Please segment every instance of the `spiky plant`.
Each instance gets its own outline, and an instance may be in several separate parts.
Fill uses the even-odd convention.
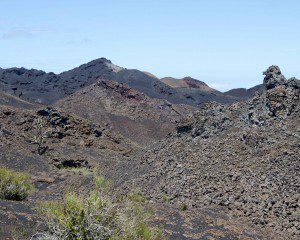
[[[48,136],[49,134],[48,132],[44,130],[45,124],[44,120],[41,118],[37,118],[35,121],[36,134],[35,134],[33,138],[34,142],[35,143],[36,143],[38,147],[37,146],[37,151],[39,155],[42,155],[45,151],[45,145],[44,147],[45,140]]]

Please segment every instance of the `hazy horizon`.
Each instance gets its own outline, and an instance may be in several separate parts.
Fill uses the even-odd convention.
[[[149,72],[160,78],[167,77],[181,78],[187,76],[198,79],[219,90],[224,91],[234,88],[248,88],[261,83],[263,78],[262,73],[269,65],[278,65],[286,77],[300,77],[299,57],[300,53],[300,22],[299,18],[300,2],[293,0],[283,2],[278,0],[252,1],[222,0],[204,1],[189,0],[185,1],[139,1],[135,0],[125,1],[116,0],[112,1],[81,0],[73,1],[19,1],[13,0],[0,2],[1,15],[0,20],[0,68],[15,67],[33,68],[56,73],[68,70],[103,56],[117,65],[130,69],[136,69]]]

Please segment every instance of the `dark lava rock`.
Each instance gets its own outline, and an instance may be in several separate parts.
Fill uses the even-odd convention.
[[[286,82],[286,78],[283,76],[279,67],[272,65],[274,66],[270,66],[264,73],[265,77],[263,82],[266,87],[267,90],[271,89],[279,85],[281,85],[285,83]]]
[[[58,168],[80,168],[82,167],[89,168],[90,166],[87,160],[77,159],[53,159],[52,164]]]

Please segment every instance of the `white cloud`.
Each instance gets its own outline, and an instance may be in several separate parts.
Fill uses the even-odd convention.
[[[53,33],[54,31],[53,29],[45,27],[29,27],[31,28],[20,26],[16,26],[18,27],[11,27],[7,32],[2,35],[2,39],[6,39],[23,38],[29,38],[40,35],[40,34]],[[0,20],[0,27],[1,25],[1,18]],[[5,21],[3,20],[4,22],[2,23],[5,23]]]
[[[46,33],[54,33],[55,31],[56,30],[48,27],[43,26],[41,27],[33,27],[29,28],[29,31],[35,34]]]
[[[22,29],[12,29],[2,35],[2,38],[5,39],[24,38],[30,38],[34,36],[34,34],[30,31]]]
[[[66,42],[66,45],[70,45],[79,44],[83,43],[84,44],[91,42],[92,42],[92,40],[88,38],[82,38],[84,39],[76,40],[70,40]]]
[[[292,48],[286,48],[285,51],[288,52],[296,52],[300,49],[296,48],[290,47]]]
[[[91,39],[87,38],[83,38],[81,41],[85,43],[93,41]]]
[[[211,87],[220,91],[223,91],[230,88],[230,85],[227,83],[220,83],[214,82],[210,82],[207,84]]]

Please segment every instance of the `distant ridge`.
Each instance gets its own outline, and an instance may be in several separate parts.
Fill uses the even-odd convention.
[[[94,83],[99,79],[113,80],[119,83],[126,84],[131,88],[141,92],[152,98],[163,99],[175,104],[184,104],[194,106],[199,106],[204,103],[214,101],[224,104],[228,104],[245,98],[244,93],[238,94],[230,92],[224,94],[210,87],[205,83],[192,78],[188,77],[182,79],[168,78],[159,79],[152,74],[134,69],[127,69],[116,65],[106,58],[99,58],[68,71],[57,74],[51,72],[47,73],[43,71],[34,69],[16,68],[0,69],[0,90],[9,94],[20,97],[27,101],[44,104],[52,104],[63,98],[72,94]]]
[[[262,84],[261,84],[254,87],[248,89],[244,88],[240,88],[232,89],[223,93],[228,96],[238,97],[236,98],[246,99],[250,98],[254,96],[255,92],[260,91],[262,91],[264,89],[264,85]]]

